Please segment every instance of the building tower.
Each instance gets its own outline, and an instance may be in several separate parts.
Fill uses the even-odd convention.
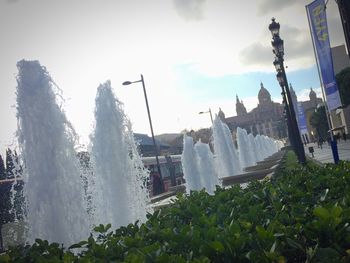
[[[244,105],[242,99],[240,102],[237,94],[236,97],[236,108],[237,116],[241,116],[247,114],[247,111]]]
[[[218,117],[219,117],[221,121],[225,123],[226,120],[225,115],[221,108],[219,108]]]
[[[317,96],[315,92],[311,87],[310,90],[309,97],[312,107],[316,108],[317,104]]]
[[[259,106],[265,106],[271,104],[272,100],[271,101],[271,96],[267,89],[265,89],[263,84],[261,81],[261,87],[258,94]]]

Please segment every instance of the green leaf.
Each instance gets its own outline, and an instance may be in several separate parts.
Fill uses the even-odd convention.
[[[317,207],[313,210],[313,214],[318,217],[322,219],[328,219],[330,216],[329,212],[326,208],[322,207]]]
[[[106,225],[104,230],[105,230],[106,233],[111,227],[111,224],[110,223]]]
[[[220,241],[211,241],[213,242],[209,242],[211,243],[209,244],[211,248],[212,248],[218,252],[223,252],[225,249],[223,245]]]
[[[0,262],[4,262],[5,263],[10,262],[10,256],[7,254],[4,254],[0,255]]]
[[[326,190],[325,188],[325,190],[321,197],[320,196],[320,201],[323,201],[321,202],[325,201],[326,198],[329,191],[328,187]]]
[[[326,263],[332,263],[332,262],[336,263],[341,262],[340,257],[341,256],[335,249],[327,247],[328,248],[318,248],[315,256],[317,260],[317,262]]]
[[[271,253],[274,253],[276,248],[277,242],[275,241],[272,246],[270,250]]]
[[[63,257],[63,262],[65,263],[69,263],[73,262],[75,257],[74,254],[70,253],[65,253]]]
[[[259,238],[264,239],[268,236],[267,231],[261,226],[256,226],[256,230]]]
[[[88,243],[89,242],[84,240],[76,244],[71,245],[68,249],[80,248],[85,245],[88,244]]]
[[[101,224],[100,225],[95,227],[93,230],[96,232],[100,233],[104,233],[104,226],[105,225]]]
[[[331,210],[331,215],[334,217],[339,217],[341,214],[343,210],[342,208],[338,206],[334,206]]]
[[[299,249],[303,251],[304,251],[303,247],[298,243],[290,238],[289,239],[287,236],[286,241],[291,247]]]

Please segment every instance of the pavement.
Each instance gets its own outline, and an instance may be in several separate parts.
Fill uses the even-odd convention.
[[[319,162],[324,164],[327,163],[334,163],[334,161],[331,146],[327,143],[323,143],[322,148],[318,147],[317,143],[309,143],[304,147],[305,149],[305,154],[311,158]],[[337,143],[338,149],[339,159],[341,160],[345,160],[350,161],[350,140],[346,141],[342,140]],[[312,155],[309,151],[309,147],[313,147],[314,151],[313,156]]]

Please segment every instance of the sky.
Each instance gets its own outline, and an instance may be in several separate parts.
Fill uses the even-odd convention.
[[[0,49],[0,154],[4,153],[6,147],[14,147],[16,143],[16,77],[18,73],[16,63],[21,60],[38,60],[47,70],[61,91],[62,99],[62,108],[80,137],[80,143],[88,145],[89,135],[93,132],[95,99],[97,87],[110,79],[114,91],[119,100],[123,102],[125,111],[132,122],[134,132],[150,134],[145,102],[141,83],[123,86],[124,80],[137,81],[143,73],[152,118],[154,134],[177,133],[185,129],[189,130],[210,127],[210,115],[197,113],[211,109],[214,115],[221,108],[227,117],[235,115],[236,94],[242,99],[248,111],[257,106],[257,97],[261,81],[269,91],[274,101],[281,102],[280,88],[276,80],[271,43],[271,34],[268,29],[272,16],[281,24],[280,35],[285,44],[285,61],[287,76],[300,100],[307,100],[310,86],[321,96],[321,92],[305,8],[312,1],[298,0],[252,0],[246,1],[228,0],[0,0],[0,30],[1,34]],[[332,0],[327,3],[327,14],[331,46],[343,45],[345,41],[336,2]]]

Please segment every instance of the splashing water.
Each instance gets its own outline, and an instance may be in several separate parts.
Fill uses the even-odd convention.
[[[254,135],[252,133],[248,134],[249,146],[250,144],[252,155],[254,160],[254,164],[256,164],[256,163],[261,160],[259,160],[259,156],[257,151],[257,147]]]
[[[196,154],[196,159],[198,167],[198,169],[201,179],[201,184],[203,189],[204,187],[209,194],[213,194],[216,188],[216,185],[221,185],[221,184],[216,173],[214,163],[214,158],[212,152],[211,152],[208,144],[203,143],[200,141],[195,144],[194,149],[194,150]]]
[[[202,185],[198,166],[196,159],[196,154],[194,150],[194,147],[193,138],[189,136],[184,135],[183,146],[183,152],[181,158],[184,176],[186,183],[186,191],[188,195],[192,189],[193,190],[198,191],[202,189]]]
[[[239,152],[240,163],[243,169],[244,168],[254,165],[255,163],[255,159],[253,154],[252,147],[249,140],[248,135],[245,129],[238,127],[237,130],[237,141]]]
[[[217,115],[212,126],[213,132],[213,138],[214,152],[216,156],[216,163],[217,171],[219,178],[227,177],[241,173],[242,169],[240,164],[238,155],[232,139],[231,133],[227,125],[221,122],[220,118]]]
[[[267,156],[268,158],[268,154],[265,147],[264,146],[263,136],[258,134],[255,138],[257,147],[257,151],[259,154],[259,158],[260,156],[259,160],[264,160]]]
[[[26,205],[27,213],[25,221],[27,226],[27,242],[33,242],[35,238],[45,239],[51,242],[70,244],[77,242],[88,236],[89,232],[88,214],[85,209],[86,205],[83,197],[82,182],[80,176],[79,165],[74,148],[75,132],[57,102],[52,80],[45,68],[40,65],[38,61],[28,61],[22,60],[16,64],[19,70],[17,92],[17,114],[19,126],[18,131],[19,141],[25,166],[24,171],[24,195],[26,199]]]
[[[148,205],[149,198],[146,186],[148,175],[148,171],[144,168],[135,143],[130,123],[124,113],[121,102],[114,95],[109,80],[104,84],[99,86],[96,97],[95,120],[95,130],[91,137],[92,141],[92,159],[96,184],[95,206],[96,210],[95,220],[97,224],[104,223],[102,224],[111,223],[113,227],[117,227],[131,223],[137,220],[145,221],[146,217],[146,213],[151,211]]]

